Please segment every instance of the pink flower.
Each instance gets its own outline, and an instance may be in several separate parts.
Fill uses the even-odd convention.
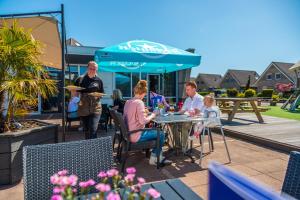
[[[138,186],[131,186],[130,188],[132,189],[130,190],[136,193],[138,193],[140,191],[140,187]]]
[[[159,198],[161,195],[158,191],[152,188],[148,189],[147,193],[153,198]]]
[[[85,182],[80,182],[79,185],[81,188],[87,188],[94,185],[95,183],[95,181],[91,179]]]
[[[73,188],[72,191],[73,193],[77,193],[77,189]]]
[[[76,175],[70,175],[68,179],[69,185],[74,186],[77,184],[78,178]]]
[[[64,186],[70,185],[69,182],[69,177],[65,176],[61,176],[63,177],[60,177],[59,185]]]
[[[51,200],[63,200],[62,196],[60,195],[53,195],[51,198]]]
[[[119,195],[119,194],[111,192],[110,192],[106,198],[108,200],[121,200],[120,196]]]
[[[55,185],[59,185],[60,181],[60,176],[59,178],[58,174],[54,174],[54,175],[50,177],[50,180],[51,184]]]
[[[137,178],[139,184],[141,184],[141,185],[145,183],[146,182],[144,178],[140,177]]]
[[[54,195],[55,194],[59,194],[63,192],[64,190],[64,188],[62,187],[54,187],[53,190]]]
[[[107,173],[103,171],[101,171],[98,175],[99,178],[106,178],[107,177]]]
[[[135,175],[136,174],[129,174],[124,177],[126,178],[124,178],[126,182],[133,182]]]
[[[66,176],[68,173],[69,172],[65,169],[58,172],[59,177],[60,176]]]
[[[101,183],[97,184],[95,187],[98,191],[103,192],[109,192],[111,189],[110,185]]]
[[[107,173],[108,177],[110,177],[117,176],[119,173],[119,171],[115,169],[110,169],[112,170],[108,170]]]
[[[130,167],[126,169],[127,174],[135,174],[136,173],[136,169],[134,167]]]

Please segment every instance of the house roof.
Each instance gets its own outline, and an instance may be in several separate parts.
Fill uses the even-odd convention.
[[[215,87],[213,88],[219,87],[219,85],[222,79],[222,76],[219,74],[207,74],[199,73],[197,77],[197,79],[201,79],[201,81],[202,81],[209,87]]]
[[[259,76],[257,72],[256,71],[248,70],[241,70],[229,69],[224,76],[224,78],[227,74],[228,73],[235,79],[240,86],[246,86],[246,85],[248,81],[250,75],[250,85],[253,85],[255,83]]]
[[[277,62],[271,62],[275,65],[289,78],[293,80],[295,80],[296,77],[295,76],[294,72],[289,70],[295,63],[291,63]]]
[[[73,38],[70,38],[66,40],[66,44],[72,46],[84,46],[82,44],[77,41],[77,40]]]
[[[257,84],[261,78],[262,77],[268,72],[269,68],[273,66],[275,67],[285,76],[293,83],[295,82],[296,78],[296,76],[293,71],[289,70],[294,64],[294,63],[275,62],[271,62],[267,68],[265,70],[260,77],[256,82],[255,84]]]

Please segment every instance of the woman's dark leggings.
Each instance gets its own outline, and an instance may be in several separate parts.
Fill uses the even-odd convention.
[[[97,138],[97,131],[99,122],[101,115],[102,114],[92,114],[90,115],[81,117],[83,125],[83,130],[85,135],[85,139],[90,139]]]

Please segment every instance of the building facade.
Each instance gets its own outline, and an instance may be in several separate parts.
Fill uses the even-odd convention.
[[[254,83],[256,82],[259,77],[258,73],[254,71],[244,70],[239,70],[229,69],[225,74],[222,79],[220,83],[220,88],[228,89],[235,88],[238,90],[243,90],[246,86],[250,78],[250,87],[255,87]]]
[[[294,63],[273,62],[272,62],[265,70],[257,81],[256,80],[255,87],[256,85],[258,91],[260,92],[264,89],[276,89],[276,84],[281,83],[285,84],[289,84],[290,83],[295,84],[297,79],[296,74],[292,71],[289,70],[290,67],[294,65]]]
[[[148,91],[154,88],[157,93],[163,94],[169,103],[175,103],[184,98],[184,87],[185,83],[190,77],[191,69],[162,74],[142,73],[126,73],[104,72],[100,70],[99,75],[103,82],[104,86],[104,90],[107,95],[102,98],[102,103],[110,105],[113,103],[111,96],[114,89],[120,89],[124,99],[128,99],[134,96],[134,87],[140,79],[147,80],[148,84]],[[65,71],[65,75],[66,85],[73,84],[77,77],[84,75],[87,70],[87,63],[92,60],[94,60],[95,51],[102,47],[95,47],[83,46],[74,39],[68,40],[66,60],[67,65]],[[58,96],[45,100],[41,100],[41,107],[39,110],[43,112],[53,112],[58,111],[60,97]],[[51,78],[59,80],[62,71],[52,68],[47,68],[47,69]],[[146,100],[148,104],[148,99],[146,96]]]
[[[222,76],[218,74],[205,74],[199,73],[195,80],[195,81],[197,85],[198,91],[212,91],[220,87],[220,83],[222,79]]]

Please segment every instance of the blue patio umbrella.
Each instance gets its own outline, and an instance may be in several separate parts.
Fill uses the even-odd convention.
[[[134,40],[97,50],[95,53],[95,60],[99,66],[99,71],[114,72],[122,72],[165,73],[191,68],[200,65],[201,56],[196,54],[192,53],[173,47],[157,43],[144,40]]]

